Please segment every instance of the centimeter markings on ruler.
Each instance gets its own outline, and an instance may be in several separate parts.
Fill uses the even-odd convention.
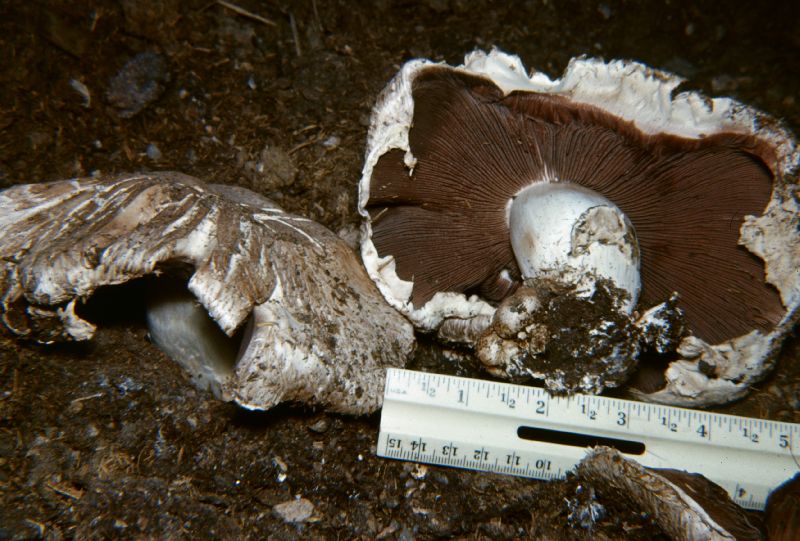
[[[383,457],[544,479],[561,479],[584,457],[587,447],[608,444],[647,467],[670,468],[700,473],[725,488],[737,504],[749,509],[763,509],[769,492],[794,475],[800,468],[794,454],[800,447],[800,424],[770,421],[606,397],[585,395],[552,396],[540,388],[399,369],[388,369],[377,454]]]

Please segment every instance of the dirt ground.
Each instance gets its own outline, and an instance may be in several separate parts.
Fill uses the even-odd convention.
[[[262,17],[262,21],[210,0],[34,1],[4,0],[0,10],[0,186],[107,172],[178,170],[207,180],[244,185],[336,231],[353,231],[358,222],[354,207],[369,114],[376,95],[404,61],[418,56],[459,63],[467,51],[495,46],[519,54],[527,65],[557,76],[574,55],[637,59],[690,78],[689,86],[713,95],[731,95],[784,119],[796,133],[800,127],[800,8],[794,3],[666,1],[640,2],[528,1],[505,5],[459,0],[349,2],[330,0],[288,2],[237,0],[236,5]],[[500,539],[663,539],[647,517],[607,501],[608,515],[590,530],[569,522],[566,501],[575,498],[576,482],[547,483],[432,467],[424,469],[374,456],[380,416],[349,418],[287,405],[263,414],[247,413],[192,389],[180,369],[148,342],[137,303],[122,294],[93,308],[102,327],[93,342],[45,348],[18,342],[6,333],[0,335],[0,539],[292,539],[298,537],[340,539],[429,539],[441,537]],[[787,342],[775,373],[744,400],[721,411],[800,423],[800,349],[796,335]],[[299,495],[314,506],[305,522],[287,522],[286,511]],[[433,345],[422,345],[415,363],[427,366],[441,357]],[[119,89],[124,75],[143,84],[136,96]],[[302,499],[287,510],[304,511]]]

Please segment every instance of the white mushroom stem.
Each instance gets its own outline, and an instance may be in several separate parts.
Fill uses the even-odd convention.
[[[542,181],[527,186],[511,200],[508,217],[512,247],[523,278],[537,280],[545,279],[575,285],[577,295],[588,296],[594,291],[594,284],[598,278],[608,279],[614,286],[627,292],[630,298],[622,300],[622,308],[629,314],[633,311],[641,288],[639,247],[632,224],[616,205],[598,193],[574,183]]]
[[[184,368],[195,386],[203,390],[209,389],[217,398],[223,398],[222,387],[234,372],[239,345],[237,339],[229,337],[224,333],[209,315],[207,311],[182,284],[163,279],[150,294],[147,303],[147,324],[150,338],[160,349]]]

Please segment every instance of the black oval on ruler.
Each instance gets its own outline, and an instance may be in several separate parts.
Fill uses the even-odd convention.
[[[621,439],[595,435],[561,431],[527,426],[519,426],[517,430],[518,437],[525,440],[558,444],[584,448],[601,445],[614,448],[623,453],[631,455],[640,455],[644,454],[646,447],[644,443],[638,441]]]

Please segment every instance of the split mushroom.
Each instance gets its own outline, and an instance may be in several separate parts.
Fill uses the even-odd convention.
[[[88,340],[95,327],[80,316],[80,304],[101,286],[118,284],[147,275],[169,275],[188,278],[188,292],[159,293],[153,297],[148,316],[151,336],[171,357],[180,362],[199,386],[213,389],[218,396],[252,409],[267,409],[283,401],[299,401],[357,415],[380,408],[385,367],[402,366],[414,347],[412,326],[385,303],[352,251],[341,239],[319,224],[285,212],[261,196],[241,188],[209,184],[179,173],[151,173],[100,179],[84,179],[12,187],[0,193],[0,298],[3,322],[13,333],[43,343],[61,340]],[[228,338],[243,328],[241,344],[231,345]]]
[[[597,391],[620,384],[634,371],[636,357],[647,347],[673,357],[660,388],[641,397],[673,404],[706,405],[737,399],[771,367],[775,352],[795,321],[800,297],[800,221],[796,175],[800,158],[794,139],[776,120],[730,99],[709,99],[693,91],[672,95],[681,78],[634,62],[573,59],[562,78],[553,81],[538,71],[528,76],[519,58],[496,51],[471,53],[458,68],[419,59],[407,63],[384,90],[373,112],[358,207],[364,217],[362,257],[368,272],[390,304],[408,316],[417,327],[448,341],[470,344],[490,371],[498,375],[543,378],[550,389]]]

